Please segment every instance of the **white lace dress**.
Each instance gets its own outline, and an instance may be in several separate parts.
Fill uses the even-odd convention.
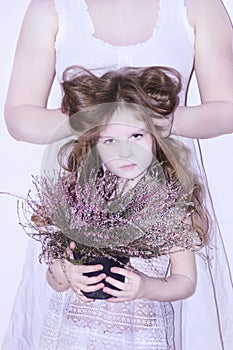
[[[159,350],[174,349],[174,314],[172,304],[167,302],[163,303],[153,301],[146,299],[142,299],[129,302],[112,304],[102,300],[97,300],[92,303],[85,303],[78,299],[72,290],[62,293],[57,292],[53,295],[45,321],[39,348],[41,350],[105,350],[109,349],[116,350],[120,350],[124,349],[131,350]],[[134,258],[130,261],[134,268],[139,270],[152,277],[165,277],[167,273],[169,265],[169,260],[168,256],[163,256],[156,259],[145,260],[137,258]]]

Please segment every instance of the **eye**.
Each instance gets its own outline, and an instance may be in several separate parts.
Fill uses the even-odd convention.
[[[113,144],[115,141],[113,138],[111,138],[104,140],[104,142],[103,143],[107,145]]]
[[[132,138],[130,139],[134,141],[139,140],[143,137],[143,133],[136,133],[132,135],[131,136],[130,138]]]

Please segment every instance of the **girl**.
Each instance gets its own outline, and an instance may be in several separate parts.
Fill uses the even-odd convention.
[[[47,275],[49,284],[57,291],[53,296],[46,316],[40,341],[39,349],[119,349],[175,349],[175,328],[174,311],[171,302],[189,297],[194,293],[196,286],[196,269],[194,253],[207,243],[209,222],[208,216],[203,203],[203,189],[196,176],[190,168],[188,151],[182,144],[170,138],[162,138],[159,131],[154,127],[153,119],[172,114],[178,102],[178,93],[181,87],[179,74],[171,69],[161,67],[139,68],[125,68],[107,73],[100,77],[80,67],[73,67],[65,71],[63,85],[64,93],[62,110],[70,115],[70,124],[73,130],[83,131],[77,142],[74,138],[60,149],[58,159],[63,168],[72,175],[65,177],[64,195],[51,192],[49,203],[32,220],[38,224],[39,236],[43,244],[43,254],[50,263]],[[101,242],[107,237],[108,246],[97,249],[98,254],[114,256],[123,254],[130,257],[130,263],[124,267],[112,267],[111,272],[124,277],[124,282],[102,273],[103,265],[73,265],[72,258],[84,247],[80,240],[80,232],[84,229],[87,233],[93,231],[91,246],[92,254],[99,245],[98,236],[102,230]],[[76,240],[77,248],[72,241],[69,259],[53,260],[54,251],[58,252],[64,242],[60,241],[55,245],[49,229],[45,240],[41,232],[41,221],[55,226],[59,221],[54,215],[57,211],[57,206],[65,212],[63,200],[72,206],[72,216],[77,215],[77,220],[69,216],[63,226],[68,237]],[[110,296],[107,301],[89,299],[85,294],[101,290]],[[111,224],[118,235],[116,243],[112,244]],[[104,208],[108,210],[107,221],[104,225]],[[134,225],[129,239],[127,234],[131,224]],[[85,274],[99,272],[93,277],[89,277]],[[117,210],[111,211],[112,202]],[[123,227],[120,219],[124,218]]]

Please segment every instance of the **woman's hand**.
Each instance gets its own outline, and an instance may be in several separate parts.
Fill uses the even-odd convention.
[[[121,282],[114,279],[108,276],[105,280],[112,285],[121,290],[116,290],[106,287],[104,287],[103,291],[113,296],[113,298],[108,299],[105,301],[116,303],[129,301],[145,297],[146,286],[151,278],[140,272],[135,270],[131,270],[126,268],[112,267],[111,272],[119,274],[125,277],[125,282]]]
[[[172,113],[164,117],[159,118],[153,117],[153,123],[155,127],[158,131],[161,136],[161,137],[165,138],[170,136],[171,134],[172,129],[173,125],[174,113],[173,111]]]

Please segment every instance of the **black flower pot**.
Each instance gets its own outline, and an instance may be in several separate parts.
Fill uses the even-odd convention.
[[[96,257],[95,259],[91,258],[87,259],[85,265],[95,265],[99,264],[103,265],[103,270],[88,273],[84,273],[84,275],[89,277],[96,276],[103,273],[119,281],[123,282],[125,281],[125,277],[121,275],[111,272],[111,268],[114,267],[119,267],[124,268],[124,264],[125,265],[129,262],[129,258],[122,257],[118,258],[119,262],[114,259],[106,257]],[[85,296],[92,299],[107,299],[112,297],[112,296],[104,292],[103,293],[103,289],[99,289],[99,290],[92,292],[86,292],[82,291]],[[119,290],[119,289],[111,285],[107,282],[103,280],[104,285],[112,289]],[[79,255],[74,253],[74,258],[78,260],[81,259]]]

